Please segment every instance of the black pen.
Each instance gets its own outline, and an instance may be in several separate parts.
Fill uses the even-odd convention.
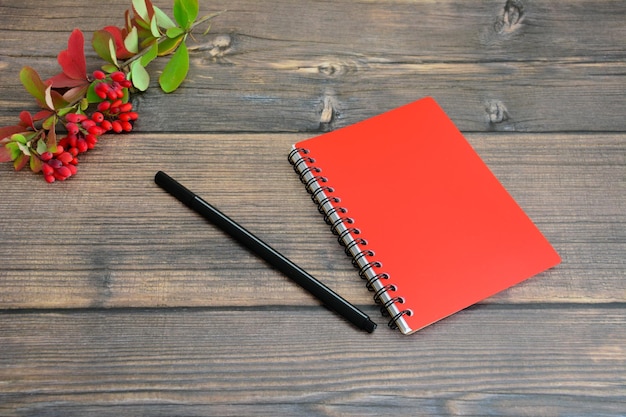
[[[210,221],[250,250],[290,278],[332,310],[339,314],[359,328],[368,332],[373,332],[377,325],[367,315],[288,259],[275,250],[191,191],[160,170],[155,176],[155,183],[183,203]]]

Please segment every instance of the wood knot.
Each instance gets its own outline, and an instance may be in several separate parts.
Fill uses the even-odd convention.
[[[319,122],[320,126],[320,130],[324,131],[331,130],[331,125],[337,117],[337,105],[336,100],[334,96],[330,94],[326,94],[323,99],[321,112]]]
[[[503,9],[502,15],[499,17],[494,26],[496,32],[500,34],[512,32],[520,28],[525,16],[524,11],[524,6],[520,0],[507,0]]]
[[[492,100],[487,102],[485,107],[487,114],[487,119],[490,124],[496,124],[501,123],[509,119],[508,111],[506,107],[502,101],[498,100]]]
[[[190,50],[201,51],[207,51],[212,58],[221,57],[227,54],[231,50],[233,41],[231,36],[227,34],[221,34],[214,36],[206,42],[189,48]]]
[[[328,60],[317,65],[317,71],[321,74],[328,77],[336,77],[344,75],[349,73],[356,72],[360,63],[353,60],[349,60],[337,61],[332,62]]]

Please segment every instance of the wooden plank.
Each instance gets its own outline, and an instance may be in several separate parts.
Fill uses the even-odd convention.
[[[230,49],[252,44],[280,47],[301,45],[303,50],[351,50],[357,53],[395,56],[418,55],[426,62],[495,60],[500,61],[537,61],[570,58],[587,61],[600,60],[604,62],[621,61],[624,54],[620,43],[626,36],[622,18],[626,11],[626,5],[620,1],[596,1],[591,4],[584,0],[575,0],[557,4],[549,0],[490,0],[477,2],[442,0],[437,2],[397,0],[375,1],[348,0],[339,3],[332,1],[254,0],[215,0],[201,4],[201,14],[227,10],[213,22],[212,30],[220,34],[233,34],[236,42],[220,49]],[[111,0],[104,3],[77,3],[65,0],[57,0],[54,7],[43,7],[36,0],[26,0],[18,3],[0,4],[1,29],[9,31],[2,39],[0,45],[15,48],[15,44],[24,40],[24,32],[35,42],[24,42],[22,51],[28,56],[56,56],[56,49],[41,49],[41,41],[63,47],[69,30],[77,26],[88,33],[107,25],[122,25],[124,12],[131,5],[129,0]],[[155,0],[155,4],[171,15],[171,1]]]
[[[625,81],[626,64],[622,62],[598,64],[586,63],[520,62],[424,63],[417,56],[403,58],[400,62],[396,58],[320,53],[296,47],[286,52],[290,58],[278,56],[259,45],[259,51],[235,53],[228,63],[203,56],[204,52],[193,54],[188,79],[177,92],[166,96],[155,85],[146,93],[136,98],[134,102],[141,115],[140,130],[147,132],[183,131],[226,132],[289,132],[326,130],[345,126],[425,96],[434,96],[463,131],[516,131],[525,132],[580,131],[625,131],[626,127],[622,114],[626,112],[623,96]],[[58,66],[53,58],[35,59],[14,59],[0,75],[0,104],[8,110],[0,115],[2,125],[14,124],[20,111],[24,109],[35,110],[34,103],[19,83],[18,74],[23,65],[34,66],[45,78],[58,73]],[[332,75],[325,74],[322,68],[329,65],[338,67]],[[164,62],[158,62],[151,72],[155,78]]]
[[[6,308],[53,308],[153,306],[202,306],[317,305],[316,301],[154,185],[153,177],[158,168],[167,171],[353,302],[369,305],[372,299],[286,161],[289,146],[305,135],[257,135],[153,134],[134,133],[128,136],[104,138],[97,149],[86,155],[77,177],[65,183],[47,184],[40,177],[26,172],[13,173],[9,164],[0,165],[0,193],[3,197],[4,226],[0,231],[2,267],[0,273],[0,304]],[[626,135],[469,134],[468,139],[561,254],[563,265],[490,299],[485,303],[568,302],[625,302],[624,282],[626,267],[626,220],[623,179],[626,154]]]
[[[448,2],[359,2],[353,7],[361,11],[346,18],[345,12],[354,9],[335,2],[251,1],[217,2],[210,7],[230,10],[214,22],[214,34],[194,45],[189,80],[178,93],[168,97],[167,111],[163,106],[162,93],[151,90],[136,102],[143,114],[143,131],[282,132],[316,131],[344,126],[426,95],[435,96],[463,130],[543,132],[554,131],[625,131],[624,66],[621,40],[626,39],[626,28],[622,23],[624,2],[596,2],[592,8],[582,1],[560,4],[544,1],[520,1]],[[16,76],[22,65],[31,65],[50,77],[59,70],[54,57],[65,45],[68,29],[80,21],[86,31],[117,22],[111,5],[56,7],[43,15],[38,6],[28,3],[0,7],[7,17],[0,29],[0,48],[7,58],[0,63],[0,105],[14,111],[15,116],[0,114],[0,123],[9,125],[28,102]],[[297,16],[316,21],[318,25],[305,25]],[[51,19],[57,23],[52,34],[39,28],[48,29]],[[117,0],[119,15],[129,2]],[[152,73],[156,75],[163,64],[158,62]]]
[[[621,416],[626,401],[624,311],[620,308],[504,308],[483,306],[464,311],[409,338],[382,327],[370,335],[355,330],[323,309],[298,307],[284,314],[283,308],[195,310],[124,310],[50,312],[0,315],[0,415],[127,415],[343,415],[348,416],[401,415],[535,415],[531,410],[550,410],[544,415],[586,415]]]

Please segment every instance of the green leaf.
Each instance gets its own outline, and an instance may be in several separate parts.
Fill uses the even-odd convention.
[[[37,141],[37,144],[36,149],[37,153],[41,155],[42,153],[46,152],[48,147],[45,140],[43,139],[41,139]]]
[[[116,65],[112,64],[106,64],[101,67],[101,68],[104,72],[108,73],[112,73],[117,71],[120,68]]]
[[[30,168],[32,172],[37,173],[42,170],[43,162],[37,157],[31,157],[30,160]]]
[[[198,0],[175,0],[173,10],[174,16],[180,27],[184,29],[189,29],[197,17],[199,12],[199,5]]]
[[[95,92],[95,86],[101,81],[95,81],[90,84],[90,85],[87,91],[86,98],[89,103],[99,103],[104,100],[100,98]]]
[[[144,68],[145,67],[151,62],[158,57],[158,42],[154,41],[152,45],[140,59],[141,64]]]
[[[62,117],[73,111],[75,109],[72,107],[65,107],[67,108],[63,108],[57,111],[57,114],[61,117]]]
[[[188,13],[190,24],[194,24],[192,23],[197,19],[199,12],[199,1],[197,0],[180,0],[184,3]]]
[[[150,27],[151,33],[153,37],[158,38],[161,36],[160,29],[159,31],[157,17],[155,16],[153,16],[150,22]]]
[[[17,157],[14,161],[14,170],[19,171],[24,168],[24,166],[29,162],[30,156],[28,155],[22,154],[17,156]]]
[[[117,67],[118,63],[116,55],[116,49],[114,40],[112,35],[108,32],[104,30],[99,30],[94,33],[92,39],[92,46],[94,50],[101,58]]]
[[[38,74],[33,68],[26,66],[20,72],[20,79],[22,83],[28,92],[43,106],[46,102],[46,90],[48,86],[42,81]]]
[[[27,140],[25,136],[21,134],[15,134],[11,136],[11,140],[16,143],[26,144],[27,142]]]
[[[138,53],[139,49],[139,41],[138,32],[136,27],[133,27],[124,40],[124,45],[126,49],[130,52],[135,54]]]
[[[30,149],[28,145],[27,144],[23,144],[19,142],[16,142],[18,147],[22,153],[23,154],[29,156],[31,155]]]
[[[47,130],[52,128],[52,126],[55,126],[58,120],[56,114],[54,114],[42,122],[42,127]]]
[[[61,109],[67,107],[70,103],[57,91],[52,89],[52,85],[50,83],[45,90],[45,104],[47,109],[52,110],[56,110]]]
[[[180,85],[186,77],[189,67],[189,57],[187,48],[185,42],[182,42],[170,60],[166,65],[159,79],[160,86],[164,92],[169,93],[175,91]]]
[[[148,89],[150,81],[150,77],[148,73],[140,61],[134,61],[130,67],[130,76],[133,84],[137,89],[141,91],[145,91]]]
[[[184,34],[184,30],[183,29],[178,27],[173,27],[175,28],[171,28],[167,29],[166,33],[167,37],[173,39],[178,37],[183,34]]]
[[[143,20],[146,22],[150,21],[150,19],[147,6],[145,0],[132,0],[133,9],[141,18]]]
[[[173,11],[174,17],[179,26],[183,28],[187,28],[189,23],[189,16],[186,9],[183,4],[182,0],[175,0],[174,2]]]
[[[179,45],[184,39],[184,35],[182,35],[173,39],[167,38],[158,44],[158,56],[164,56],[174,52]]]
[[[19,147],[17,142],[10,142],[5,145],[5,147],[8,151],[10,156],[10,160],[13,161],[19,156],[23,154],[22,153]]]
[[[155,12],[155,18],[156,16],[158,26],[167,29],[174,27],[176,27],[176,24],[159,8],[155,6],[153,6],[153,8]]]

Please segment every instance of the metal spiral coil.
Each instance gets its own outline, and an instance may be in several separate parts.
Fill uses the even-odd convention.
[[[353,237],[362,233],[359,228],[347,226],[356,223],[354,219],[343,215],[347,213],[349,209],[336,205],[342,201],[340,197],[332,195],[336,190],[328,184],[329,179],[322,175],[322,169],[314,165],[316,161],[310,154],[310,150],[303,148],[295,148],[288,154],[288,160],[304,185],[312,200],[317,206],[320,213],[324,216],[324,220],[330,227],[333,234],[337,236],[338,243],[345,247],[344,251],[352,260],[352,264],[358,271],[360,277],[366,281],[366,288],[370,291],[375,291],[373,298],[376,303],[381,305],[381,312],[388,317],[393,306],[397,312],[389,321],[388,326],[393,329],[398,329],[397,321],[404,317],[414,314],[410,309],[398,310],[398,305],[404,304],[404,298],[399,296],[389,296],[389,292],[397,292],[397,286],[393,284],[383,284],[382,281],[390,280],[390,274],[373,270],[382,268],[382,262],[375,260],[367,261],[376,255],[372,249],[359,249],[369,244],[366,239]],[[385,300],[380,299],[384,296]]]
[[[394,330],[399,328],[397,323],[399,319],[406,315],[406,316],[410,316],[413,314],[413,310],[407,309],[399,312],[391,318],[391,319],[388,323],[388,327],[389,327]]]

